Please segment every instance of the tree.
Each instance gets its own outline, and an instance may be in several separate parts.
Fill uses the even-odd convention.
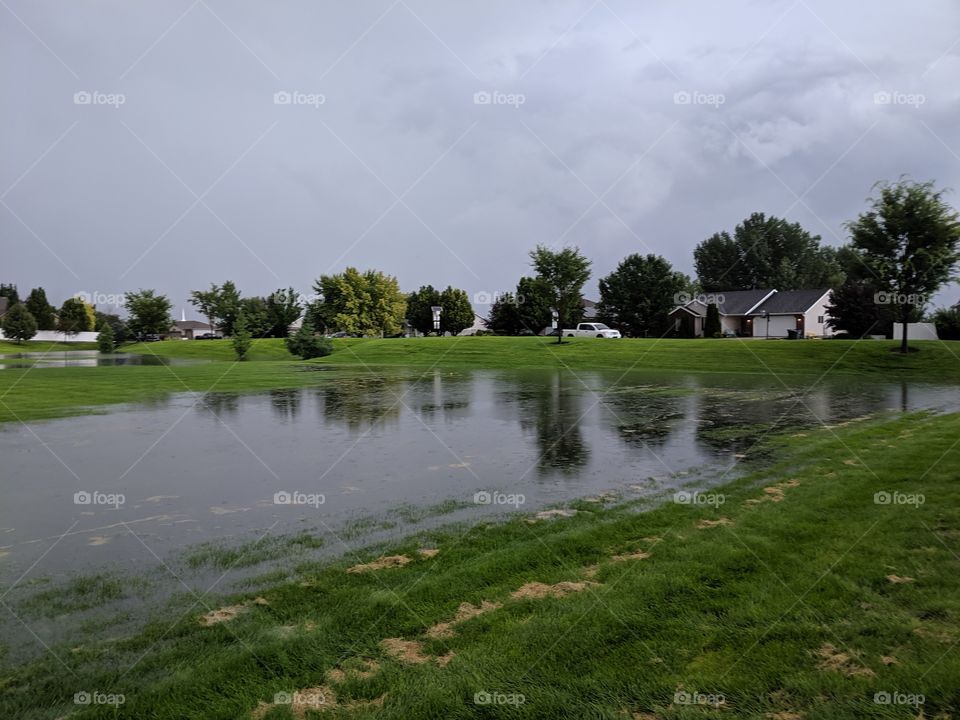
[[[155,334],[160,335],[168,332],[172,324],[170,313],[172,305],[166,296],[156,294],[154,290],[150,289],[126,293],[125,307],[129,315],[128,326],[131,334],[135,337],[140,338],[145,335]]]
[[[278,338],[285,338],[289,336],[289,327],[302,315],[303,307],[293,286],[285,289],[278,289],[267,298],[266,303],[267,318],[269,326],[268,336]]]
[[[62,332],[69,334],[91,331],[95,328],[95,315],[92,307],[79,298],[69,298],[63,304],[58,312],[57,329]]]
[[[895,183],[877,184],[879,194],[868,200],[869,210],[848,225],[852,240],[851,244],[875,279],[879,290],[876,303],[891,305],[895,317],[903,324],[900,352],[908,352],[908,322],[925,308],[928,298],[953,277],[959,257],[960,225],[956,211],[943,200],[943,192],[935,189],[932,182],[916,183],[902,179]]]
[[[554,251],[539,244],[530,254],[532,265],[536,271],[538,278],[544,282],[549,289],[552,305],[557,311],[559,315],[560,328],[570,327],[582,317],[583,310],[582,301],[582,288],[590,276],[590,261],[580,253],[579,249],[575,247],[565,248],[559,251]],[[558,343],[562,341],[562,333],[558,333]]]
[[[504,293],[496,298],[490,308],[487,318],[484,319],[484,323],[489,330],[495,333],[503,335],[515,335],[519,333],[523,326],[520,319],[517,297],[512,293]]]
[[[17,287],[15,284],[4,284],[0,283],[0,297],[6,297],[8,300],[8,308],[11,308],[20,302]]]
[[[41,287],[32,289],[25,303],[26,307],[31,313],[35,317],[39,330],[56,330],[56,320],[55,309],[48,301],[44,289]]]
[[[517,305],[517,313],[520,324],[520,332],[538,334],[551,325],[552,321],[553,296],[549,284],[539,277],[522,277],[518,283],[515,297]],[[582,304],[576,319],[582,318]]]
[[[651,254],[647,255],[631,254],[618,264],[617,269],[599,281],[600,300],[597,309],[598,317],[610,324],[618,327],[626,334],[633,337],[662,336],[670,326],[668,313],[677,305],[677,295],[689,288],[690,281],[684,274],[674,271],[670,263],[662,257]]]
[[[18,344],[35,336],[38,329],[36,320],[23,303],[16,303],[4,314],[0,325],[6,338],[15,340]]]
[[[934,312],[932,319],[936,327],[939,338],[943,340],[960,340],[960,304],[951,308],[941,308]]]
[[[215,311],[219,295],[214,284],[211,289],[206,291],[200,290],[192,291],[189,302],[196,307],[201,314],[207,318],[211,333],[216,331],[215,322],[216,317]]]
[[[798,224],[761,213],[754,213],[735,227],[733,237],[726,231],[715,234],[698,245],[694,251],[694,262],[699,282],[705,292],[770,288],[785,290],[836,287],[843,279],[834,248],[820,246],[820,237],[812,235]]]
[[[420,286],[418,291],[411,292],[407,297],[407,309],[406,318],[411,327],[425,335],[434,332],[432,306],[440,306],[440,293],[431,285]]]
[[[704,327],[704,336],[707,338],[716,338],[721,336],[722,329],[718,307],[714,302],[707,305],[707,312]]]
[[[101,328],[105,323],[109,325],[114,336],[114,344],[116,348],[130,339],[129,329],[126,322],[118,315],[110,313],[103,313],[97,310],[95,313],[95,326]]]
[[[449,286],[439,294],[439,304],[442,308],[440,320],[442,332],[448,332],[452,335],[456,335],[465,329],[473,325],[475,317],[473,307],[466,292],[461,289],[457,289]]]
[[[253,337],[259,338],[267,337],[271,329],[267,307],[267,299],[255,296],[240,299],[241,312],[245,321],[246,331]]]
[[[333,352],[333,343],[328,339],[316,336],[313,326],[308,322],[304,322],[296,333],[286,339],[286,345],[289,352],[306,360],[311,358],[327,356]]]
[[[322,327],[367,336],[392,336],[401,333],[406,310],[406,297],[400,290],[396,278],[372,269],[362,273],[355,268],[349,267],[341,274],[320,276],[313,288],[321,298],[310,306],[308,320],[316,327]]]
[[[115,349],[115,340],[112,328],[108,323],[103,323],[97,337],[98,349],[100,353],[105,354],[113,353]]]
[[[250,333],[247,329],[246,318],[244,314],[240,312],[233,322],[232,345],[238,361],[245,361],[252,345],[252,338]]]

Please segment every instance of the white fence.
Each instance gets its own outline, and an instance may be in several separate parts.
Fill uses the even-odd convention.
[[[909,323],[907,330],[909,340],[937,340],[938,336],[936,328],[933,323]],[[892,337],[895,341],[902,339],[903,323],[894,323]]]
[[[32,341],[73,343],[76,342],[96,342],[98,332],[81,332],[74,334],[66,334],[61,332],[51,331],[38,331],[36,335],[31,339]],[[0,339],[6,339],[1,329],[0,331]]]

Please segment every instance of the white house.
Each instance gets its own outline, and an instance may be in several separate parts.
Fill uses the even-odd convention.
[[[721,324],[724,334],[734,334],[741,337],[785,338],[795,333],[797,337],[824,337],[834,334],[827,326],[828,317],[827,306],[830,301],[831,289],[819,289],[780,291],[773,289],[718,292],[696,298],[674,309],[670,314],[676,330],[682,334],[698,337],[703,337],[708,302],[714,301],[719,311]]]

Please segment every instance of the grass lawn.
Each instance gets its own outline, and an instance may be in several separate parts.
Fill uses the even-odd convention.
[[[878,341],[620,340],[572,339],[559,346],[544,338],[465,337],[461,338],[375,339],[336,340],[334,355],[305,363],[291,357],[280,339],[255,340],[248,361],[235,363],[230,341],[169,341],[125,346],[122,351],[209,362],[171,367],[130,366],[83,368],[8,369],[0,371],[0,422],[46,419],[90,412],[90,408],[115,403],[145,401],[173,392],[196,391],[243,392],[314,385],[323,382],[325,374],[311,371],[322,367],[362,373],[375,372],[376,368],[407,368],[420,373],[432,368],[475,369],[548,368],[581,371],[594,369],[714,372],[817,377],[825,373],[952,383],[960,382],[960,343],[916,342],[921,351],[904,356],[890,351],[897,343]],[[50,343],[26,343],[20,349],[29,351],[49,349]]]
[[[716,491],[713,506],[668,503],[642,513],[629,504],[610,508],[582,501],[575,516],[531,523],[528,513],[505,522],[435,531],[331,564],[303,564],[295,580],[242,597],[201,597],[185,615],[159,616],[139,635],[111,638],[109,627],[79,647],[55,649],[33,665],[0,670],[0,716],[23,718],[224,718],[592,718],[658,720],[689,718],[753,718],[769,720],[952,717],[960,705],[960,456],[960,416],[916,416],[818,431],[781,440],[778,464]],[[125,695],[125,704],[75,706],[71,699],[80,691]],[[391,556],[385,568],[350,573],[346,568]],[[93,601],[119,591],[81,586]]]
[[[39,341],[27,341],[19,344],[15,342],[6,340],[0,340],[0,354],[30,352],[59,352],[67,350],[88,350],[97,348],[96,343],[92,343],[82,342],[74,343]]]

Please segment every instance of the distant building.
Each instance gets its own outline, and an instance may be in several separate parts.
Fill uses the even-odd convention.
[[[200,321],[190,320],[181,320],[173,323],[166,336],[171,339],[178,339],[191,340],[195,339],[199,336],[208,333],[215,333],[219,335],[213,327],[208,323]]]
[[[719,311],[722,330],[725,334],[747,337],[823,337],[833,334],[827,327],[828,316],[827,307],[830,301],[831,289],[810,289],[786,291],[778,291],[774,289],[730,291],[704,294],[676,308],[669,314],[674,322],[674,328],[679,334],[692,337],[703,337],[708,303],[715,304]]]

